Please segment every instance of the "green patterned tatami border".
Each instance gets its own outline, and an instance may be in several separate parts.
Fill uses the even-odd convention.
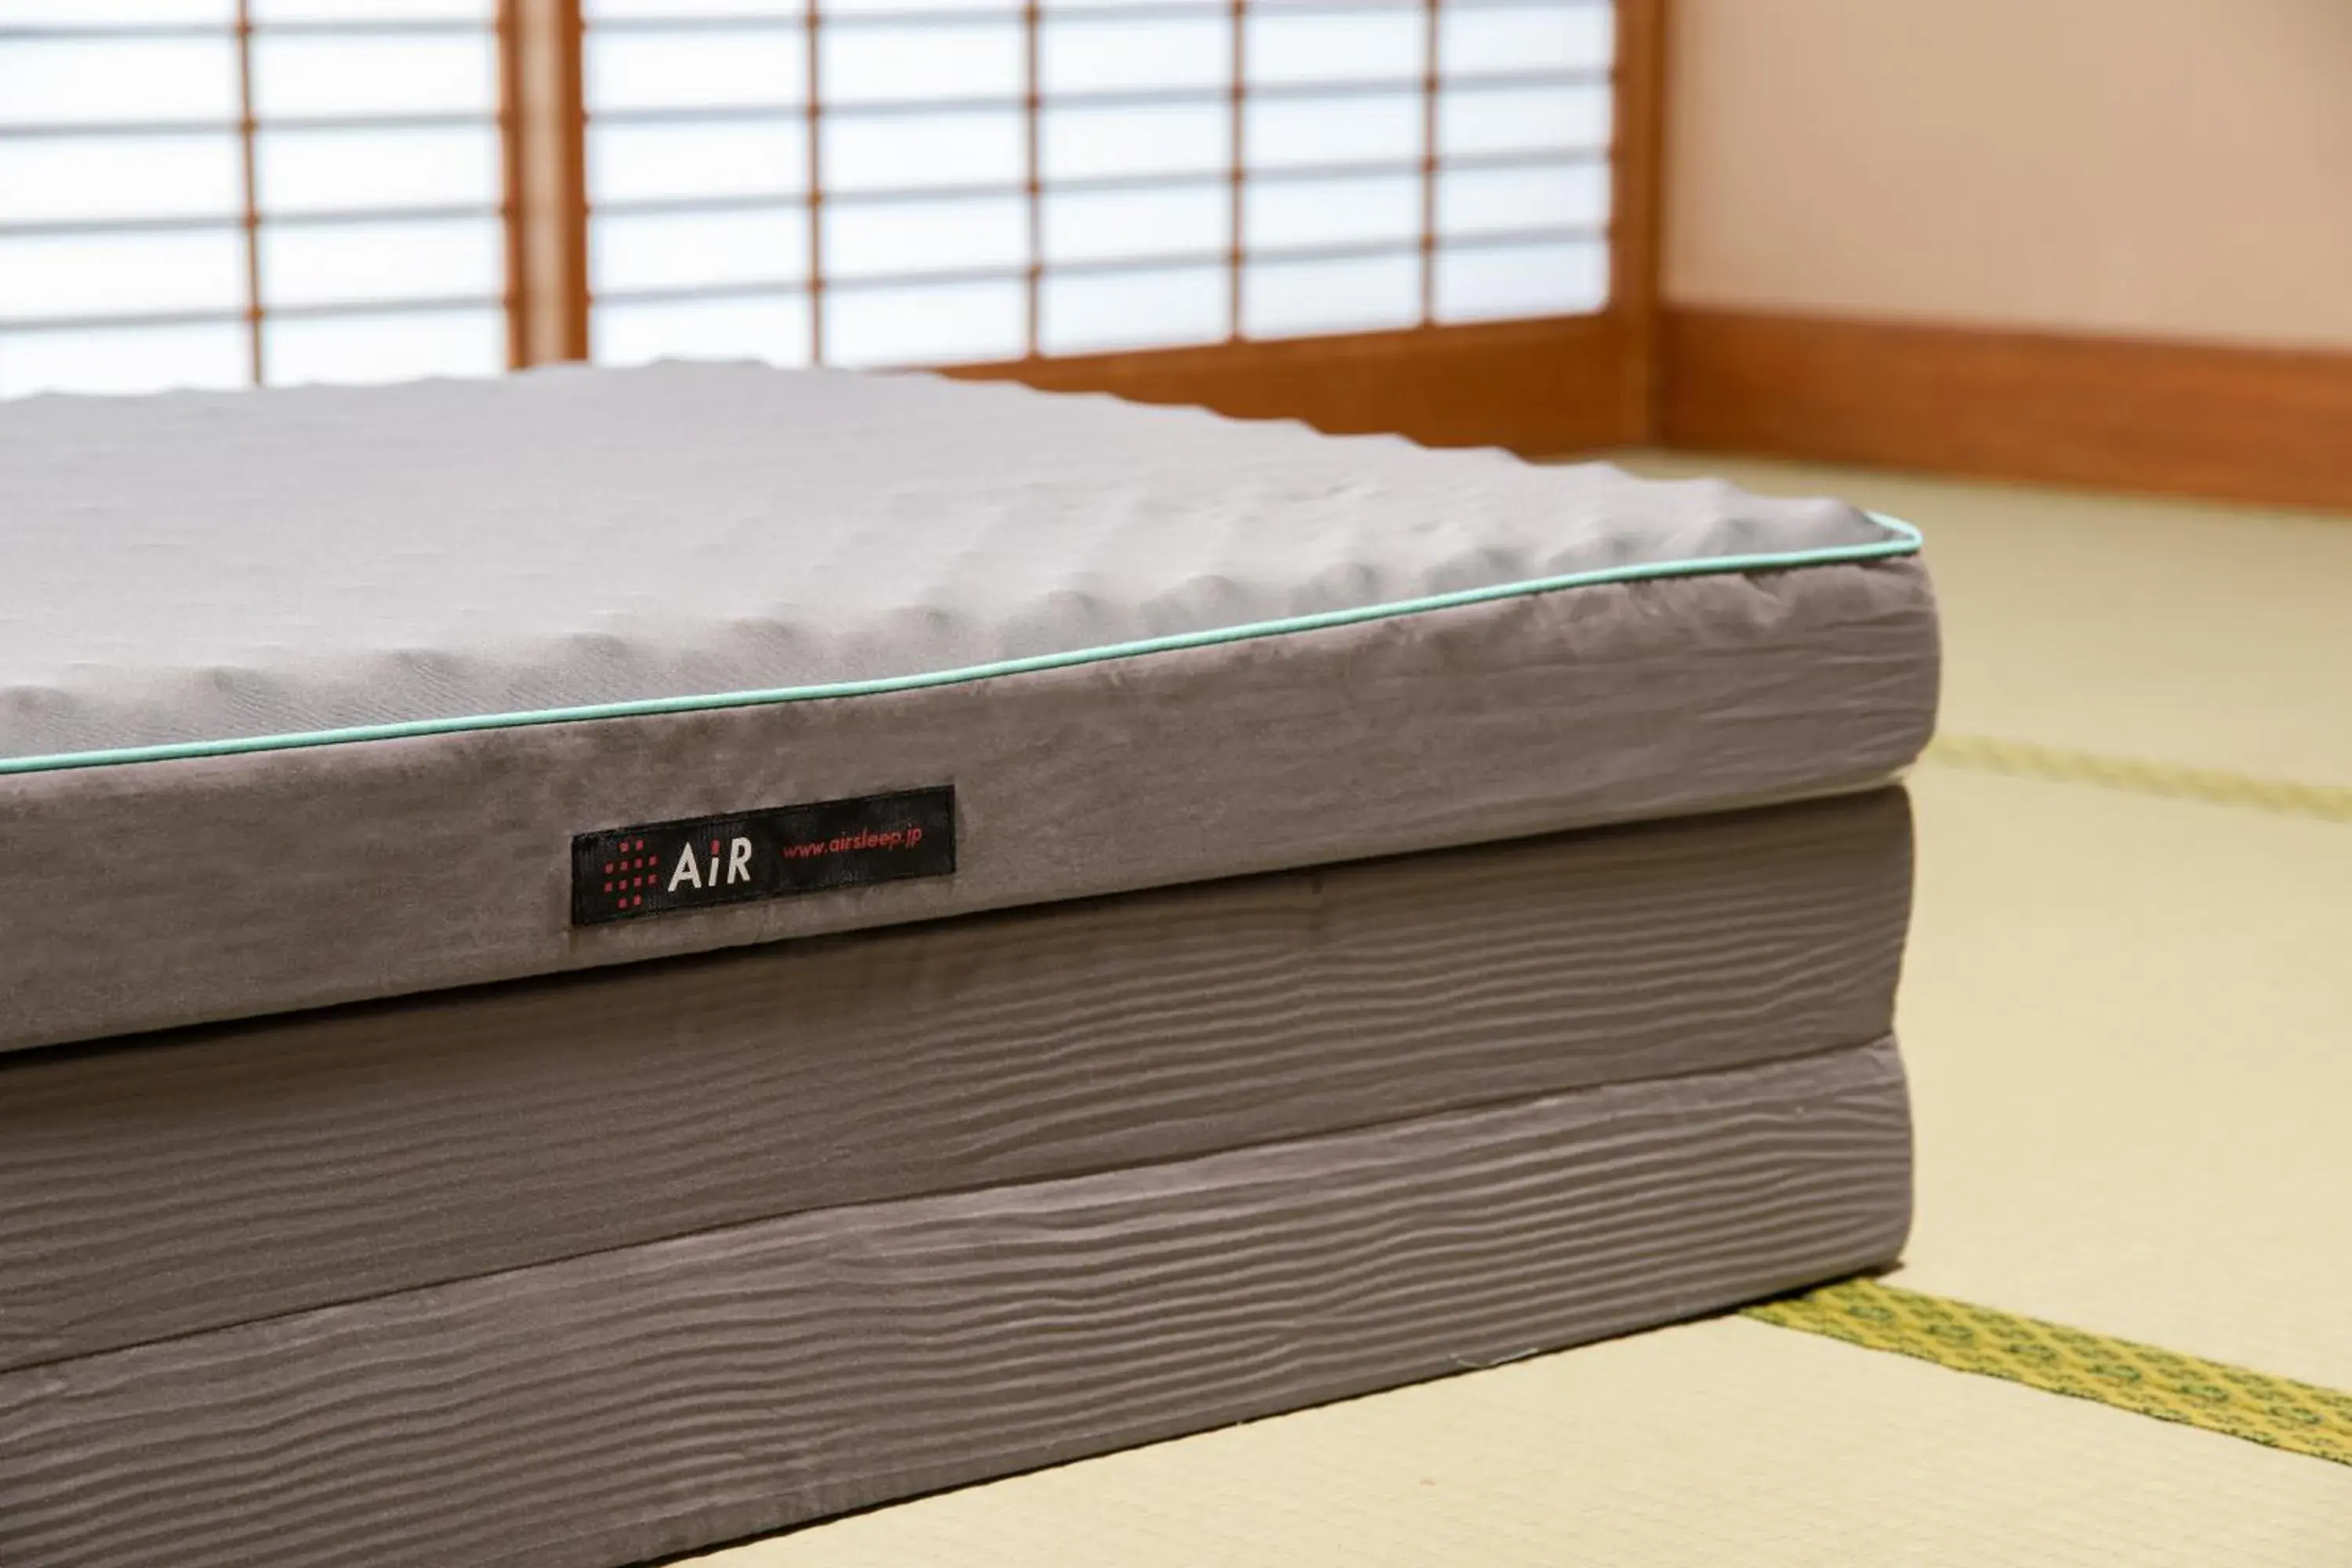
[[[2004,1380],[2352,1467],[2352,1395],[2153,1347],[1864,1279],[1852,1279],[1744,1309],[1742,1316],[1919,1359],[1946,1368]]]
[[[2314,784],[1996,739],[1972,734],[1938,734],[1925,751],[1926,761],[2052,782],[2084,784],[2129,792],[2352,824],[2352,788]]]

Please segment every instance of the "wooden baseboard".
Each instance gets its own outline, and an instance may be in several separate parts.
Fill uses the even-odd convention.
[[[1660,326],[1661,438],[1692,450],[1752,453],[2048,483],[2352,510],[2352,353],[2289,351],[1694,310],[1668,310]]]
[[[1016,379],[1048,390],[1108,392],[1144,403],[1200,405],[1239,418],[1297,418],[1328,433],[1399,433],[1429,446],[1499,446],[1535,456],[1635,445],[1646,431],[1640,380],[1630,372],[1644,352],[1642,333],[1622,318],[1599,315],[955,367],[950,374],[984,379]]]

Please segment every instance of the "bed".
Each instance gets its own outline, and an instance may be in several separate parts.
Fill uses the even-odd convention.
[[[1909,1118],[1891,1023],[1910,897],[1910,821],[1898,779],[1933,727],[1936,613],[1912,530],[1846,507],[1688,484],[940,378],[677,364],[360,390],[27,401],[0,409],[0,1560],[43,1563],[626,1564],[881,1501],[1702,1313],[1892,1259],[1909,1224]]]

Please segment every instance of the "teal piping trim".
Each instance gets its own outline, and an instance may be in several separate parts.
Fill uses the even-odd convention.
[[[1376,605],[1333,611],[902,677],[712,695],[660,699],[479,716],[414,721],[321,731],[0,759],[0,775],[225,756],[464,732],[886,694],[1335,627],[1576,588],[1678,577],[1729,574],[1858,563],[1913,554],[1923,545],[1918,529],[1883,514],[1864,513],[1889,535],[1876,543],[1634,564],[1461,591]]]

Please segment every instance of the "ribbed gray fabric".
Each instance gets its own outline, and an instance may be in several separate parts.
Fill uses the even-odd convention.
[[[1172,889],[162,1037],[123,1048],[0,1058],[0,1369],[814,1208],[1108,1170],[1595,1084],[1735,1067],[1876,1038],[1889,1030],[1910,896],[1909,816],[1900,791]]]
[[[813,1212],[0,1375],[0,1559],[15,1568],[612,1568],[826,1514],[1379,1388],[1710,1310],[1892,1259],[1909,1225],[1909,1120],[1895,1052],[1888,1043],[1727,1072],[1607,1087],[1088,1176]]]

